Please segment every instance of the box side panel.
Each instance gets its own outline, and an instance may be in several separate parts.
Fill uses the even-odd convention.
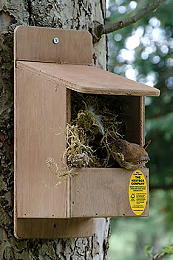
[[[15,31],[14,47],[15,55],[15,60],[35,61],[44,62],[48,62],[74,64],[83,64],[88,65],[92,63],[92,41],[91,34],[86,31],[69,30],[65,30],[52,28],[48,28],[29,26],[18,26]],[[54,37],[57,42],[55,45],[54,41]]]
[[[136,143],[142,145],[144,144],[144,124],[145,116],[144,111],[145,113],[144,101],[144,97],[132,96],[130,97],[123,97],[123,101],[127,106],[125,118],[126,122],[126,131],[125,135],[127,140],[131,142]]]
[[[81,219],[80,218],[76,219],[16,219],[16,226],[15,235],[17,238],[21,238],[34,239],[32,238],[48,239],[63,238],[88,237],[94,235],[94,234],[96,230],[96,221],[98,220],[85,218]]]
[[[15,212],[17,218],[49,218],[53,217],[62,218],[66,217],[67,183],[63,180],[60,184],[56,175],[57,165],[60,169],[62,166],[62,155],[65,149],[66,105],[66,89],[62,88],[54,83],[31,72],[16,68],[15,99]],[[50,163],[50,167],[49,167],[48,160]]]
[[[130,177],[133,171],[129,171],[124,169],[112,168],[86,168],[80,170],[79,174],[71,179],[71,217],[105,217],[136,216],[131,209],[128,194],[128,189],[129,185]],[[146,177],[147,182],[148,184],[148,169],[144,168],[142,171]],[[148,201],[147,206],[141,216],[148,216]]]

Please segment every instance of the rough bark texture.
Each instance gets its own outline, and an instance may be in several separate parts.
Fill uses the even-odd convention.
[[[103,23],[105,11],[105,0],[16,0],[1,0],[0,3],[0,93],[0,259],[4,260],[15,259],[27,260],[34,259],[45,260],[49,259],[86,260],[93,259],[95,260],[106,259],[108,244],[109,220],[102,219],[98,220],[98,225],[97,232],[93,237],[86,239],[68,239],[46,240],[17,240],[13,235],[13,34],[14,28],[18,25],[31,25],[49,27],[54,27],[66,29],[86,29],[91,31],[93,27],[93,21]],[[98,66],[105,68],[106,64],[106,54],[105,37],[101,41],[95,45],[95,61]]]

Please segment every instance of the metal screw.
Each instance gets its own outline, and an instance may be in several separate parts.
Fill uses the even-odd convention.
[[[56,44],[58,44],[60,41],[60,39],[56,37],[53,39],[53,43]]]

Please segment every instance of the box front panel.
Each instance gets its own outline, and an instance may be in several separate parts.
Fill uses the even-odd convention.
[[[119,217],[136,216],[132,210],[130,206],[129,195],[129,188],[130,178],[133,172],[133,171],[126,170],[121,168],[92,168],[84,169],[84,168],[79,171],[79,174],[71,179],[71,217]],[[148,187],[148,181],[149,176],[147,167],[141,170],[145,176]],[[148,200],[145,209],[141,216],[148,216]]]

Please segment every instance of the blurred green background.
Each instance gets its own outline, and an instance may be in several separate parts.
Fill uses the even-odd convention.
[[[131,79],[160,89],[161,93],[160,97],[146,97],[145,101],[146,107],[146,140],[152,139],[152,143],[148,149],[151,160],[149,164],[150,172],[150,217],[146,218],[120,218],[112,219],[112,229],[110,241],[109,260],[143,260],[154,259],[149,253],[156,255],[163,247],[173,245],[173,14],[173,0],[166,0],[155,12],[134,24],[123,29],[117,31],[108,35],[108,70]],[[107,23],[112,23],[136,13],[142,8],[152,3],[153,0],[140,0],[136,1],[124,0],[109,0],[107,3]],[[173,259],[173,254],[167,254],[161,258],[154,258],[157,259]],[[173,248],[169,246],[169,252],[173,252]],[[146,255],[145,248],[148,247],[148,255]]]

